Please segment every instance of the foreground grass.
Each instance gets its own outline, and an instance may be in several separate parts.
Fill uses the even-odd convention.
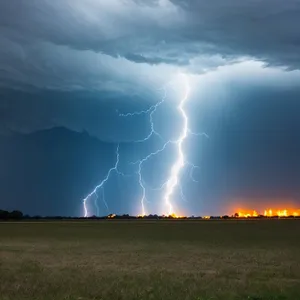
[[[149,221],[131,221],[20,223],[0,223],[0,299],[7,300],[30,299],[79,299],[83,300],[94,299],[130,300],[143,299],[183,300],[188,299],[202,300],[213,299],[255,299],[260,300],[283,299],[300,299],[300,220],[218,221]]]

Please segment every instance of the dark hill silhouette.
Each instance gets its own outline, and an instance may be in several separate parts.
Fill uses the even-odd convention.
[[[65,128],[54,128],[24,135],[15,133],[9,136],[0,136],[0,155],[2,163],[0,170],[0,192],[1,196],[0,203],[1,208],[7,210],[21,210],[24,214],[37,215],[79,215],[81,211],[81,199],[104,175],[115,159],[114,152],[115,144],[102,142],[90,136],[85,132],[79,133],[71,131]]]

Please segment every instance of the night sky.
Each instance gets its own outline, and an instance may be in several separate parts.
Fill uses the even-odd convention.
[[[248,0],[106,0],[2,0],[0,5],[0,209],[20,209],[26,214],[80,216],[84,215],[83,200],[105,177],[116,162],[116,151],[119,145],[119,170],[124,176],[112,172],[103,189],[98,190],[98,213],[95,204],[95,195],[87,200],[89,215],[115,213],[140,214],[142,190],[139,181],[137,161],[158,150],[167,140],[176,140],[182,131],[183,120],[177,108],[184,95],[183,73],[188,81],[190,93],[184,107],[191,131],[208,135],[188,135],[183,144],[186,166],[180,170],[180,180],[171,196],[176,214],[197,215],[233,213],[236,207],[261,210],[271,207],[300,207],[300,0]],[[177,158],[176,147],[170,145],[163,151],[152,157],[143,165],[142,180],[146,190],[146,212],[163,214],[168,210],[164,202],[165,189],[158,190],[166,181]],[[154,128],[159,135],[153,134],[146,142],[139,142],[151,133],[151,107],[161,101],[165,94],[165,99],[153,115]],[[143,112],[126,118],[120,114]]]

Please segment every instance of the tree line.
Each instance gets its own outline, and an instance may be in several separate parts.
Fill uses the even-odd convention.
[[[0,210],[0,220],[19,220],[23,219],[24,216],[22,212],[17,210],[14,210],[10,212],[5,210]]]
[[[34,216],[24,215],[22,211],[17,210],[9,211],[0,209],[0,221],[29,220],[80,220],[87,219],[92,220],[115,219],[150,219],[150,220],[169,219],[216,219],[214,220],[221,219],[245,219],[237,213],[231,216],[226,215],[220,216],[209,216],[203,217],[199,216],[181,217],[158,215],[154,214],[153,216],[152,214],[144,216],[132,216],[128,214],[118,215],[114,214],[110,214],[106,216],[95,216],[85,217],[51,216],[40,216],[38,215]],[[281,218],[277,216],[270,217],[266,217],[262,215],[258,215],[257,217],[247,217],[247,219],[268,218]],[[287,218],[300,218],[300,216],[288,216]]]

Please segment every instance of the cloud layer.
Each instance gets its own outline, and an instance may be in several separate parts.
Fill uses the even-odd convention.
[[[48,0],[32,1],[11,0],[0,3],[1,49],[1,81],[36,85],[40,86],[39,81],[43,81],[45,86],[61,88],[65,85],[72,89],[82,87],[82,78],[88,78],[87,87],[104,87],[109,89],[110,75],[121,85],[125,81],[123,72],[124,68],[135,81],[137,72],[141,78],[144,71],[148,74],[172,72],[172,68],[158,72],[155,68],[152,73],[145,64],[153,65],[164,64],[187,68],[195,72],[201,73],[215,67],[248,57],[260,60],[272,65],[296,69],[300,68],[300,41],[298,31],[300,24],[300,2],[296,0],[285,1],[273,0],[258,1],[218,0],[208,2],[203,0],[199,1],[162,0],[152,1],[116,0],[106,1],[86,0],[88,1],[72,0],[52,1]],[[126,60],[135,63],[130,64]],[[44,78],[46,72],[48,77]]]
[[[112,0],[108,1],[86,0],[32,0],[28,1],[12,0],[0,2],[0,86],[2,99],[0,115],[9,123],[2,124],[1,131],[8,127],[18,130],[29,131],[58,125],[62,125],[72,128],[86,128],[86,122],[80,123],[77,118],[71,120],[72,110],[76,110],[78,103],[86,101],[87,117],[96,106],[98,114],[103,121],[102,132],[112,130],[116,118],[116,109],[122,109],[126,111],[147,107],[158,100],[157,90],[174,78],[179,71],[202,74],[215,70],[223,66],[232,65],[248,60],[258,60],[266,65],[277,66],[292,70],[300,68],[300,42],[298,32],[300,25],[300,0],[281,1],[277,0],[254,1],[224,0],[205,1],[157,0]],[[31,109],[36,112],[40,106],[40,112],[35,120],[27,121]],[[102,115],[110,116],[110,122],[104,120]],[[91,104],[91,98],[101,104]],[[43,104],[50,113],[43,112]],[[251,73],[251,66],[244,70]],[[52,111],[59,111],[53,115]],[[23,115],[17,118],[12,116]],[[62,111],[67,112],[62,116]]]

